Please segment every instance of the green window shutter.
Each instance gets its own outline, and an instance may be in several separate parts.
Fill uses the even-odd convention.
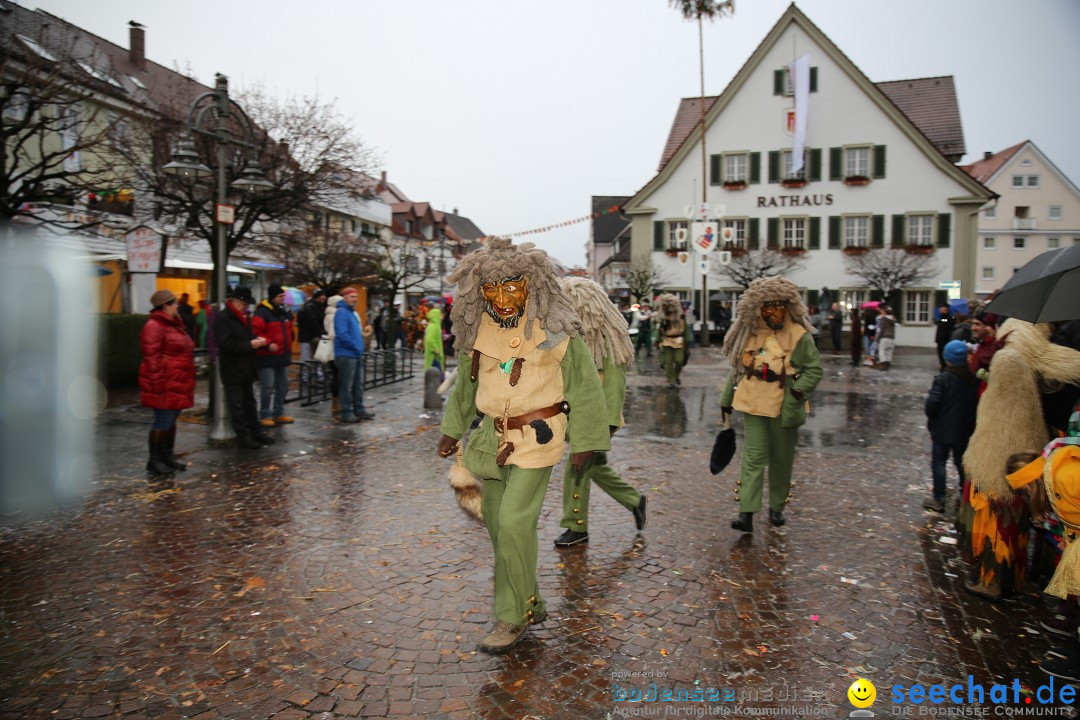
[[[780,171],[779,167],[780,161],[780,151],[769,151],[768,156],[768,183],[778,183]]]
[[[828,247],[831,249],[841,249],[842,245],[842,218],[839,216],[830,216],[828,224]]]
[[[809,88],[810,92],[817,92],[818,88],[818,68],[815,66],[810,68],[810,86]]]
[[[881,291],[876,289],[871,289],[870,294],[870,299],[873,301],[879,301],[879,302],[883,300],[883,295]]]
[[[830,157],[829,161],[830,165],[829,171],[829,176],[830,180],[843,180],[843,174],[844,170],[842,166],[843,162],[843,148],[838,147],[830,148]]]
[[[778,70],[774,70],[774,95],[783,95],[785,78],[784,76],[785,70],[782,69]]]
[[[748,250],[755,250],[759,249],[760,245],[759,237],[760,233],[760,220],[757,218],[751,218],[748,224],[747,247]]]
[[[905,296],[904,290],[894,290],[889,293],[887,302],[892,309],[897,325],[903,324],[903,312]]]
[[[768,249],[775,250],[779,248],[779,218],[767,218],[767,245]]]
[[[934,309],[940,308],[941,306],[948,305],[948,291],[944,290],[936,290],[935,293],[935,302]],[[936,315],[933,316],[936,318]]]
[[[710,156],[710,185],[719,185],[721,182],[721,165],[722,155],[718,154],[714,154]]]
[[[821,181],[822,150],[818,148],[808,150],[809,170],[808,181]]]
[[[902,247],[907,244],[907,240],[905,236],[906,219],[904,214],[900,214],[892,216],[892,238],[891,247]]]
[[[749,160],[749,182],[752,184],[756,184],[760,183],[761,159],[761,152],[751,152]]]
[[[819,290],[807,289],[807,305],[809,306],[818,304],[819,296]]]
[[[871,240],[872,247],[884,248],[884,241],[885,237],[884,233],[885,215],[872,215]]]
[[[937,246],[941,248],[946,248],[950,247],[951,213],[943,213],[938,215],[938,231]]]
[[[664,250],[665,221],[654,221],[654,251],[660,251]]]
[[[821,217],[809,217],[808,245],[808,249],[812,250],[816,250],[820,249],[821,221]]]
[[[873,148],[873,178],[886,178],[886,146],[882,145],[875,145]]]

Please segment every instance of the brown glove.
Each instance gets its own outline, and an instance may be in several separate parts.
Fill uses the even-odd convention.
[[[791,393],[792,395],[797,401],[802,402],[805,400],[805,395],[798,390],[792,388]]]
[[[445,434],[440,437],[438,448],[438,452],[441,457],[448,457],[452,455],[456,452],[458,444],[458,440]]]
[[[571,454],[571,464],[578,473],[582,473],[585,466],[593,456],[593,451],[590,450]]]

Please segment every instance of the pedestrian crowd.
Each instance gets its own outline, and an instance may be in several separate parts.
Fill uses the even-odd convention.
[[[942,370],[934,379],[924,404],[931,441],[931,492],[922,503],[925,509],[939,513],[955,510],[958,552],[969,568],[963,587],[974,595],[993,603],[1024,592],[1027,579],[1043,581],[1052,576],[1045,592],[1061,599],[1052,619],[1040,623],[1050,638],[1064,639],[1065,647],[1049,647],[1040,669],[1053,676],[1080,683],[1080,607],[1080,556],[1073,557],[1068,549],[1080,531],[1080,362],[1080,321],[1034,324],[981,311],[954,314],[946,304],[937,311],[935,335]],[[949,491],[947,476],[949,461],[956,467],[960,485]]]

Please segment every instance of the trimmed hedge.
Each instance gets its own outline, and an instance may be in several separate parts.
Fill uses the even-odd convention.
[[[108,387],[121,387],[137,385],[139,368],[142,358],[139,342],[139,334],[150,316],[145,314],[100,314],[98,328],[98,376],[100,381]]]

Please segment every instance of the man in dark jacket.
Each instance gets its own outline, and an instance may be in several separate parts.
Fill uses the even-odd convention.
[[[955,326],[955,318],[947,304],[943,304],[938,310],[938,314],[935,322],[936,326],[935,339],[939,361],[940,370],[944,371],[947,366],[943,355],[944,347],[952,338]]]
[[[256,363],[260,384],[260,422],[263,427],[273,427],[277,424],[286,424],[294,422],[293,418],[284,414],[284,403],[288,387],[288,368],[291,361],[292,329],[292,315],[284,305],[285,291],[280,285],[273,284],[269,286],[268,297],[256,309],[252,318],[252,332],[266,339],[267,343],[256,351]]]
[[[301,352],[300,362],[311,361],[320,339],[324,333],[324,319],[326,311],[327,295],[322,289],[316,289],[310,298],[299,311],[297,315],[298,333]]]
[[[943,512],[946,493],[946,465],[951,453],[959,474],[963,478],[962,459],[975,426],[979,382],[967,365],[968,347],[963,341],[951,340],[944,346],[943,353],[947,368],[935,377],[925,403],[925,409],[932,441],[932,453],[931,464],[933,483],[932,496],[923,500],[923,507],[938,512]]]
[[[225,307],[215,314],[213,333],[227,410],[240,447],[256,450],[275,441],[264,433],[259,423],[252,383],[258,378],[255,363],[256,350],[266,345],[266,340],[253,334],[246,308],[255,302],[250,290],[245,287],[229,288]]]

